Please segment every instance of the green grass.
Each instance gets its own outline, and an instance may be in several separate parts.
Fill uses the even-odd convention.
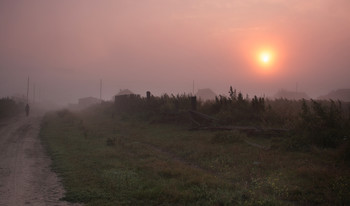
[[[81,202],[90,205],[320,205],[350,205],[350,175],[349,165],[338,156],[344,153],[337,149],[320,149],[314,146],[307,150],[288,150],[286,146],[289,137],[259,137],[249,136],[235,131],[227,132],[189,131],[185,125],[154,123],[129,115],[117,115],[109,108],[101,106],[81,113],[73,113],[65,110],[49,114],[44,118],[40,134],[53,160],[53,168],[62,177],[64,186],[67,192],[64,199],[73,202]],[[267,150],[247,143],[247,141],[264,146]]]

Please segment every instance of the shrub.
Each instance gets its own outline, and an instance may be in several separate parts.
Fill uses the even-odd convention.
[[[1,98],[0,101],[0,119],[7,118],[17,115],[22,111],[24,112],[24,105],[20,103],[17,103],[13,100],[9,98]]]
[[[300,123],[299,128],[301,132],[311,139],[312,143],[321,147],[336,147],[341,139],[346,135],[347,131],[347,127],[346,123],[347,121],[343,118],[341,102],[336,103],[333,101],[327,102],[323,102],[312,100],[311,99],[310,106],[307,104],[306,100],[302,100],[302,110],[300,114]]]

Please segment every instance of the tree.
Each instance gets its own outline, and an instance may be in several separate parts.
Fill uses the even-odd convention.
[[[231,99],[232,100],[236,100],[237,96],[236,91],[236,89],[233,90],[232,86],[230,86],[229,95]]]

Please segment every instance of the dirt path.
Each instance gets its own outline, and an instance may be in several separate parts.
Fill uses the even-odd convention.
[[[40,126],[41,117],[37,116],[29,117],[18,117],[8,121],[0,123],[0,206],[37,205],[56,205],[54,206],[74,205],[58,200],[63,196],[64,192],[63,188],[57,176],[50,168],[51,160],[47,155],[38,137]]]

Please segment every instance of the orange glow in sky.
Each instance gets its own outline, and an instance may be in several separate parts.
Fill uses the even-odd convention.
[[[193,79],[196,83],[196,89],[211,88],[217,95],[226,94],[230,85],[251,95],[264,93],[272,96],[281,89],[294,89],[295,82],[300,83],[300,89],[315,97],[340,88],[350,88],[350,40],[350,0],[319,0],[299,1],[277,0],[258,0],[175,1],[153,0],[136,1],[124,0],[112,1],[108,0],[92,1],[56,1],[36,0],[0,1],[0,97],[27,96],[26,81],[29,75],[37,89],[42,88],[40,98],[60,104],[75,103],[79,97],[99,96],[99,80],[103,78],[103,98],[110,99],[121,89],[129,89],[137,94],[144,94],[150,90],[155,96],[167,93],[180,94],[193,92]]]
[[[240,45],[244,60],[246,63],[250,75],[255,77],[259,79],[261,78],[266,79],[266,77],[279,78],[287,70],[281,70],[285,63],[286,49],[283,41],[277,38],[273,37],[267,37],[264,35],[255,34],[244,38],[244,42]]]

